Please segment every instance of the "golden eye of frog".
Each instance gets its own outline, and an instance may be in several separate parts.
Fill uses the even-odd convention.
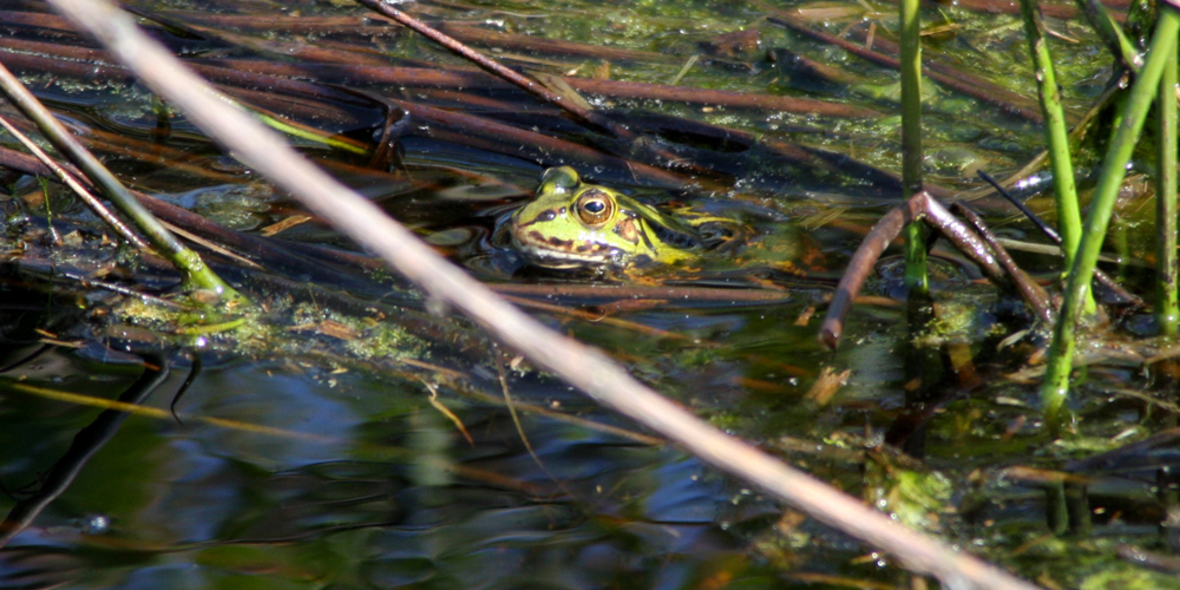
[[[582,183],[573,167],[557,167],[545,171],[535,198],[513,213],[508,224],[513,245],[530,263],[549,268],[573,268],[599,266],[626,267],[635,264],[674,263],[695,258],[703,248],[703,239],[696,226],[706,221],[719,221],[716,217],[702,216],[680,220],[607,187]]]

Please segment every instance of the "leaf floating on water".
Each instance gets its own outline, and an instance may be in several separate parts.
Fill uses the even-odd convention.
[[[837,374],[831,367],[825,367],[815,382],[805,395],[806,399],[818,405],[823,406],[827,405],[840,388],[846,385],[851,374],[851,369],[847,369]]]
[[[267,237],[271,237],[287,229],[303,224],[312,219],[312,216],[302,215],[293,215],[273,224],[267,226],[261,229],[259,233],[263,236]]]

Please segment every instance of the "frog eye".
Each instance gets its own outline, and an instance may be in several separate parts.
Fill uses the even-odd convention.
[[[575,203],[575,210],[580,220],[587,225],[600,225],[610,219],[613,214],[615,205],[614,200],[605,192],[598,190],[590,190],[582,194]]]
[[[538,192],[544,194],[559,193],[563,193],[576,187],[580,180],[579,176],[576,170],[571,167],[565,166],[547,169],[543,174],[541,181],[541,186]]]

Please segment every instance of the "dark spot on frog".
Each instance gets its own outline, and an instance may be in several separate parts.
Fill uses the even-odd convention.
[[[699,237],[684,231],[680,231],[657,224],[652,224],[652,229],[659,240],[676,248],[681,249],[687,249],[699,247],[701,241]]]
[[[565,208],[564,207],[559,211],[549,209],[542,212],[528,222],[520,223],[518,227],[525,227],[536,223],[540,223],[552,221],[561,213],[564,213]]]
[[[618,223],[614,229],[615,233],[625,240],[633,244],[638,243],[639,239],[639,236],[634,219],[628,219],[619,223]]]

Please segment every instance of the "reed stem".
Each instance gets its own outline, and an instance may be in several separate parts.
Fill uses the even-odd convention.
[[[1082,224],[1069,143],[1069,131],[1062,105],[1060,87],[1057,81],[1055,67],[1046,41],[1042,33],[1044,27],[1039,10],[1035,4],[1035,0],[1021,0],[1021,10],[1038,86],[1038,92],[1044,120],[1044,130],[1053,177],[1058,221],[1058,230],[1061,235],[1065,269],[1072,267],[1081,237]],[[1087,293],[1085,304],[1087,313],[1094,313],[1095,307],[1092,294]]]
[[[167,256],[181,273],[187,289],[209,289],[225,301],[242,302],[248,301],[219,277],[201,260],[200,256],[182,243],[163,226],[93,154],[88,151],[20,81],[4,65],[0,63],[0,92],[27,117],[34,122],[54,147],[78,166],[104,195],[125,215],[131,219],[153,247]]]
[[[1083,230],[1083,236],[1066,285],[1062,310],[1057,322],[1041,393],[1045,407],[1046,422],[1054,431],[1060,427],[1059,412],[1067,396],[1075,344],[1076,329],[1120,186],[1126,176],[1126,167],[1141,131],[1149,109],[1156,95],[1165,64],[1174,56],[1180,24],[1180,12],[1161,2],[1160,13],[1143,68],[1134,83],[1123,107],[1120,123],[1107,152]]]
[[[905,198],[922,191],[923,165],[921,114],[921,60],[919,0],[901,0],[900,5],[901,33],[900,58],[902,117],[902,184]],[[908,225],[905,230],[906,246],[905,283],[910,292],[925,292],[928,288],[926,261],[925,229],[921,223],[914,222]]]
[[[1076,0],[1076,3],[1105,44],[1110,52],[1119,58],[1123,65],[1132,71],[1138,73],[1143,65],[1142,57],[1120,26],[1112,17],[1104,5],[1098,0]]]
[[[1156,190],[1157,194],[1157,229],[1158,235],[1156,316],[1161,334],[1168,336],[1176,336],[1180,322],[1180,304],[1178,300],[1177,277],[1177,84],[1177,53],[1173,52],[1166,58],[1159,88],[1158,113]]]

